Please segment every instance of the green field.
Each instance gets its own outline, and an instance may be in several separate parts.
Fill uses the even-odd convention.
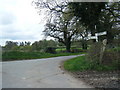
[[[76,50],[80,52],[84,52],[87,51],[82,49],[82,48],[71,47],[71,51],[72,51]],[[58,48],[57,47],[56,52],[59,52],[66,51],[66,48]]]
[[[65,51],[67,49],[65,48],[57,48],[56,50],[57,52],[61,51]]]
[[[33,59],[46,58],[52,57],[63,56],[75,55],[82,54],[80,53],[62,53],[52,54],[48,53],[34,52],[20,52],[16,51],[12,51],[10,52],[6,52],[2,53],[2,61],[6,61],[17,60],[29,59]]]
[[[99,65],[91,63],[87,60],[86,60],[85,56],[80,56],[66,61],[64,63],[64,68],[69,71],[83,71],[90,70],[103,71],[116,70],[118,70],[118,64],[116,63],[117,64],[113,63],[113,65],[108,66],[110,65]]]

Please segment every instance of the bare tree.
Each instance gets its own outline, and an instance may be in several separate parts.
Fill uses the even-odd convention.
[[[35,7],[35,8],[39,10],[39,15],[43,9],[45,12],[45,16],[46,14],[45,19],[47,19],[49,21],[57,15],[64,13],[65,13],[65,10],[67,6],[68,2],[68,0],[35,0],[32,2]]]
[[[76,17],[72,17],[68,15],[67,14],[67,19],[64,15],[60,17],[56,17],[52,23],[48,23],[47,22],[46,27],[44,31],[44,32],[46,36],[54,37],[54,38],[58,39],[59,42],[63,43],[66,47],[67,52],[70,52],[71,50],[70,51],[72,39],[79,33],[83,31],[82,25],[81,27],[80,24]]]
[[[81,27],[79,19],[75,16],[73,14],[68,6],[68,0],[56,1],[56,0],[48,2],[50,1],[48,1],[44,2],[40,0],[36,0],[38,1],[34,1],[34,2],[36,6],[36,8],[41,9],[46,9],[47,11],[47,15],[49,15],[49,17],[46,25],[45,28],[44,32],[45,36],[48,36],[58,39],[59,42],[63,43],[66,47],[66,51],[68,52],[72,51],[70,49],[72,40],[74,37],[74,36],[83,31],[83,28]]]

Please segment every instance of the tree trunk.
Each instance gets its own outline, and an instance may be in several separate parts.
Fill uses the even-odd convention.
[[[71,52],[70,47],[71,49],[71,42],[69,42],[71,41],[67,42],[65,46],[66,46],[66,50],[67,52]]]
[[[82,41],[82,49],[88,50],[87,49],[87,41],[83,40],[85,41]]]
[[[93,36],[95,36],[96,28],[94,23],[92,23],[91,26],[91,36],[95,37]],[[96,39],[92,39],[93,43],[96,42]]]
[[[113,36],[112,27],[113,23],[109,23],[109,27],[107,29],[107,35],[106,35],[108,47],[111,48],[115,47],[113,45],[114,34]]]
[[[82,49],[88,50],[87,49],[87,43],[83,43],[82,45]]]
[[[95,32],[93,30],[91,33],[91,36],[95,37],[93,36],[95,36]],[[92,39],[93,43],[96,42],[96,39]]]
[[[107,31],[107,36],[106,34],[107,38],[107,42],[108,44],[112,44],[112,42],[114,38],[114,37],[111,31],[109,31],[111,30]]]

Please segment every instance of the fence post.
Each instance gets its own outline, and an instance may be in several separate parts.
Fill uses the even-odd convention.
[[[104,45],[101,46],[100,57],[100,61],[99,59],[100,62],[98,63],[102,64],[102,60],[104,52],[106,47],[107,41],[107,39],[104,39],[102,43]]]

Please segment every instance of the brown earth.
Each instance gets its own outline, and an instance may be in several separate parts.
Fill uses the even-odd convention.
[[[118,73],[120,73],[120,71],[109,71],[105,72],[91,71],[86,71],[82,72],[76,71],[78,72],[69,72],[76,78],[82,80],[90,85],[94,86],[96,88],[119,88],[120,90],[120,77]]]
[[[116,71],[87,71],[81,72],[79,71],[71,72],[64,70],[63,65],[63,61],[61,64],[61,69],[62,69],[67,73],[71,74],[71,75],[79,80],[81,80],[85,82],[89,85],[93,86],[94,87],[98,90],[106,90],[104,89],[110,90],[114,90],[115,89],[120,90],[120,70]]]

